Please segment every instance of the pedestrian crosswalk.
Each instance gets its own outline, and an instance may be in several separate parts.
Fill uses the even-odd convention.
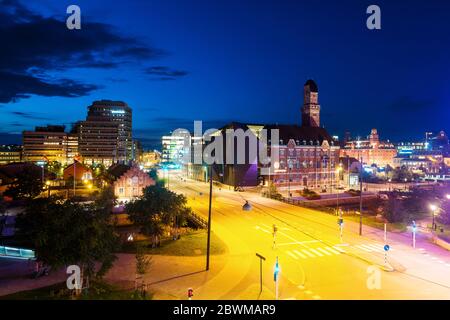
[[[330,257],[328,256],[338,255],[346,252],[342,249],[336,246],[332,247],[330,246],[326,246],[324,247],[308,248],[288,250],[286,252],[289,256],[295,260],[297,260],[317,258]]]
[[[381,244],[361,244],[359,245],[355,245],[354,247],[366,252],[384,252],[384,246]],[[390,250],[392,251],[392,247]]]

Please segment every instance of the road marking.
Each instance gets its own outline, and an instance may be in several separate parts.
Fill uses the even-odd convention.
[[[304,290],[306,288],[302,285],[299,285],[297,288],[301,290]]]
[[[362,245],[357,245],[356,247],[363,250],[367,252],[371,252],[374,250],[370,249],[369,249],[365,247]]]
[[[323,257],[323,254],[322,254],[316,250],[311,248],[309,250],[316,254],[317,255]]]
[[[296,300],[296,298],[294,297],[289,297],[291,298],[282,299],[285,300]]]
[[[446,266],[449,267],[450,267],[450,264],[446,263]]]
[[[298,251],[297,250],[293,250],[293,252],[299,256],[304,259],[307,259],[307,257]]]
[[[369,244],[364,246],[371,248],[372,248],[376,251],[384,251],[383,246],[375,244]]]
[[[307,290],[303,292],[306,293],[304,294],[310,295],[314,292],[311,292],[313,291]]]
[[[330,256],[331,256],[331,253],[330,253],[324,249],[322,248],[315,248],[318,250],[321,252],[322,252],[327,255]]]
[[[315,256],[306,249],[301,249],[301,251],[305,253],[309,256],[315,258]]]
[[[442,264],[446,263],[445,262],[441,260],[437,261]]]
[[[316,300],[320,300],[322,298],[318,295],[314,295],[312,298]]]
[[[437,258],[435,257],[431,257],[432,260],[437,260]]]
[[[299,241],[293,242],[281,243],[277,245],[279,246],[296,245],[298,244],[315,243],[320,242],[317,240],[308,240],[306,241]]]
[[[289,251],[287,251],[288,256],[289,255],[296,260],[300,260],[299,259],[296,255]]]
[[[330,251],[331,252],[335,254],[340,254],[340,252],[330,247],[325,247],[325,249]]]
[[[346,251],[342,249],[338,246],[334,246],[333,248],[341,252],[341,253],[345,253]]]

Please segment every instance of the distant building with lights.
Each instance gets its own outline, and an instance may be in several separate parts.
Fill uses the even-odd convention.
[[[44,127],[36,127],[34,131],[23,131],[22,137],[23,139],[23,143],[22,160],[26,162],[31,162],[35,163],[42,162],[49,162],[56,161],[64,165],[68,163],[72,162],[78,148],[78,138],[77,134],[65,132],[65,126],[59,125],[49,125]]]
[[[79,123],[79,152],[82,157],[83,162],[89,164],[101,164],[108,166],[118,162],[125,163],[132,160],[133,154],[132,129],[132,110],[125,102],[119,101],[102,100],[98,101],[94,101],[92,105],[88,107],[88,112],[86,120]]]
[[[1,145],[0,148],[0,165],[2,165],[12,163],[21,162],[22,158],[22,146],[16,145]]]
[[[184,162],[188,162],[190,156],[191,144],[191,135],[189,131],[183,129],[175,132],[170,135],[163,136],[161,140],[162,145],[161,160],[162,165],[166,164],[166,165],[170,164],[178,166],[183,166]]]
[[[274,158],[273,154],[270,154],[270,150],[278,154],[278,163],[272,163],[275,169],[271,172],[262,174],[262,170],[266,165],[261,163],[260,159],[250,159],[248,144],[245,145],[245,164],[240,164],[236,161],[232,164],[214,164],[213,179],[226,185],[237,187],[257,186],[261,184],[268,185],[269,181],[278,186],[287,186],[317,189],[323,190],[333,188],[337,183],[336,171],[339,159],[339,146],[338,141],[334,140],[324,128],[320,127],[320,107],[318,99],[318,86],[313,80],[308,80],[303,87],[303,105],[301,109],[302,125],[252,124],[233,122],[223,127],[216,132],[211,134],[211,142],[204,143],[200,141],[195,142],[204,144],[203,149],[219,137],[225,138],[227,130],[242,130],[255,138],[259,149],[262,129],[266,130],[269,137],[271,130],[278,130],[280,140],[275,142],[268,140],[269,157]],[[199,180],[208,179],[207,166],[196,165],[188,168],[188,175]],[[224,143],[223,157],[227,157],[227,151]],[[236,152],[233,157],[237,157]]]
[[[377,129],[372,129],[371,133],[366,140],[348,140],[340,151],[341,157],[352,157],[358,159],[362,159],[363,164],[370,165],[374,164],[379,167],[385,167],[388,165],[394,168],[394,159],[397,155],[397,150],[394,145],[394,144],[388,141],[381,141],[378,134]]]

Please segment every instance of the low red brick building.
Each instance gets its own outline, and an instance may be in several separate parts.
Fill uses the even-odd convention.
[[[137,165],[129,166],[119,164],[110,168],[109,172],[116,179],[113,183],[114,192],[119,202],[126,202],[143,195],[143,189],[151,185],[155,185],[155,181],[151,179],[149,175],[138,167]]]
[[[75,174],[75,178],[77,181],[88,180],[92,180],[93,178],[92,172],[90,168],[79,162],[76,162],[66,167],[63,172],[63,176],[64,180],[67,180],[74,177]]]

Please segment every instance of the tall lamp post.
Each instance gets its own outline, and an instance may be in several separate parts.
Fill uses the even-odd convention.
[[[337,170],[336,171],[337,178],[336,179],[336,190],[337,194],[336,211],[338,214],[339,206],[339,187],[340,173],[342,170],[342,164],[339,164],[339,166]]]
[[[363,177],[362,173],[363,169],[363,159],[361,155],[360,160],[360,168],[359,172],[360,184],[360,210],[359,229],[359,234],[361,237],[362,233],[362,214],[363,216],[362,209],[363,211],[362,203],[362,199],[363,187],[362,189],[363,181]]]
[[[432,235],[435,229],[435,216],[438,209],[438,207],[434,204],[430,204],[430,208],[432,212]]]
[[[208,216],[207,237],[207,252],[206,267],[206,271],[210,270],[209,269],[210,253],[210,246],[211,226],[211,219],[212,199],[212,191],[213,187],[212,174],[212,164],[210,164],[209,167],[209,203]]]

